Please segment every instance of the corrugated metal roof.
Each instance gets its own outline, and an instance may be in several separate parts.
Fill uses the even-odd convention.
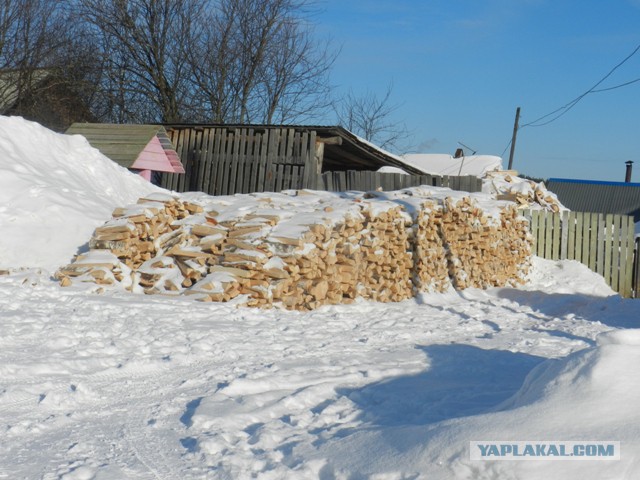
[[[168,155],[178,157],[164,126],[160,125],[107,124],[75,123],[65,133],[70,134],[79,134],[84,136],[92,146],[98,149],[106,156],[125,168],[131,168],[140,154],[156,135]]]
[[[547,181],[547,188],[558,196],[561,203],[571,210],[589,212],[633,215],[636,222],[640,219],[640,183],[634,183],[588,181],[552,178]]]
[[[551,182],[576,183],[580,184],[599,185],[622,186],[631,186],[640,187],[640,183],[621,182],[611,181],[584,180],[574,179],[551,178],[547,181]]]

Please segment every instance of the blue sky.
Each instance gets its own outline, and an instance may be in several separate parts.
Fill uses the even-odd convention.
[[[382,95],[389,84],[393,84],[392,102],[399,104],[393,119],[405,123],[412,135],[406,144],[413,152],[454,153],[459,141],[482,154],[501,155],[511,138],[516,107],[521,106],[521,126],[566,104],[589,89],[640,44],[640,0],[321,0],[322,12],[315,17],[318,34],[330,37],[342,49],[332,71],[332,81],[338,91],[359,93],[376,92]],[[562,117],[546,126],[520,128],[516,145],[514,168],[525,174],[547,178],[554,177],[623,181],[626,160],[636,161],[633,182],[640,182],[640,81],[624,88],[588,95]],[[640,78],[640,50],[598,87],[605,88]],[[509,153],[508,148],[504,154],[505,169]]]

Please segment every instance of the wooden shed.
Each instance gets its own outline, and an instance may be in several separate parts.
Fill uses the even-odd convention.
[[[410,174],[422,174],[420,170],[404,163],[402,159],[385,151],[362,139],[340,126],[189,124],[166,124],[167,131],[183,161],[187,173],[179,176],[168,174],[163,175],[161,186],[175,191],[201,191],[216,195],[308,188],[323,189],[323,176],[330,173],[373,172],[384,166],[393,166],[403,169]]]
[[[158,172],[180,174],[185,172],[179,156],[164,126],[160,125],[104,124],[82,123],[74,123],[65,133],[70,134],[79,134],[84,136],[93,147],[97,149],[106,156],[120,165],[139,174],[151,182],[152,172]]]

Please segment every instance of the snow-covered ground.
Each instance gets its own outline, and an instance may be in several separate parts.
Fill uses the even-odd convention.
[[[47,133],[33,123],[0,118],[0,180],[9,172],[15,181],[1,184],[0,205],[14,207],[0,211],[0,270],[11,269],[0,277],[0,478],[15,479],[379,479],[632,479],[640,477],[640,381],[636,372],[640,359],[640,312],[637,301],[620,299],[600,278],[576,262],[553,262],[535,259],[528,285],[519,289],[508,288],[431,294],[393,305],[359,301],[352,305],[325,307],[309,313],[241,308],[180,298],[109,292],[98,296],[78,287],[62,288],[51,279],[52,268],[63,263],[88,240],[91,230],[110,217],[111,210],[149,191],[126,171],[106,166],[109,160],[82,145],[95,161],[95,173],[86,167],[72,180],[62,174],[83,159],[74,155],[81,141]],[[621,446],[621,460],[597,461],[471,461],[469,441],[618,441]],[[38,236],[42,208],[51,208],[86,234],[57,232],[54,218]],[[52,162],[53,145],[68,143],[67,162]],[[6,136],[31,138],[31,150],[22,153]],[[41,176],[17,176],[20,163],[42,172]],[[95,174],[100,176],[101,192],[94,191]],[[112,186],[119,198],[101,194]],[[68,202],[78,194],[83,201]]]

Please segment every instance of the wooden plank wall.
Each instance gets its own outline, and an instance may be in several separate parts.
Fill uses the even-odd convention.
[[[315,132],[298,131],[293,128],[267,129],[259,131],[249,128],[179,127],[170,129],[168,133],[184,166],[185,174],[162,174],[161,187],[180,192],[199,191],[214,195],[229,195],[233,194],[308,188],[332,191],[361,190],[392,190],[421,185],[440,186],[463,191],[476,192],[482,190],[482,180],[476,177],[468,176],[408,175],[365,171],[347,171],[327,172],[321,175],[317,175],[316,142]]]
[[[362,191],[368,191],[380,188],[385,191],[396,190],[414,186],[425,185],[443,187],[448,187],[454,190],[473,192],[482,191],[482,180],[473,176],[450,176],[428,175],[409,175],[368,171],[336,171],[322,173],[318,189],[330,191],[347,191],[351,190]]]
[[[638,243],[634,238],[634,224],[632,216],[618,215],[584,212],[567,212],[555,213],[543,211],[526,211],[522,214],[529,219],[531,232],[534,237],[534,254],[546,259],[557,260],[577,260],[604,277],[608,285],[622,296],[629,298],[638,296]]]
[[[170,129],[169,135],[185,168],[185,174],[162,174],[161,187],[181,192],[190,191],[200,191],[213,195],[224,195],[268,191],[279,191],[287,189],[315,188],[317,184],[315,152],[315,136],[310,132],[303,132],[290,128],[274,129],[259,131],[249,128],[188,127]]]

